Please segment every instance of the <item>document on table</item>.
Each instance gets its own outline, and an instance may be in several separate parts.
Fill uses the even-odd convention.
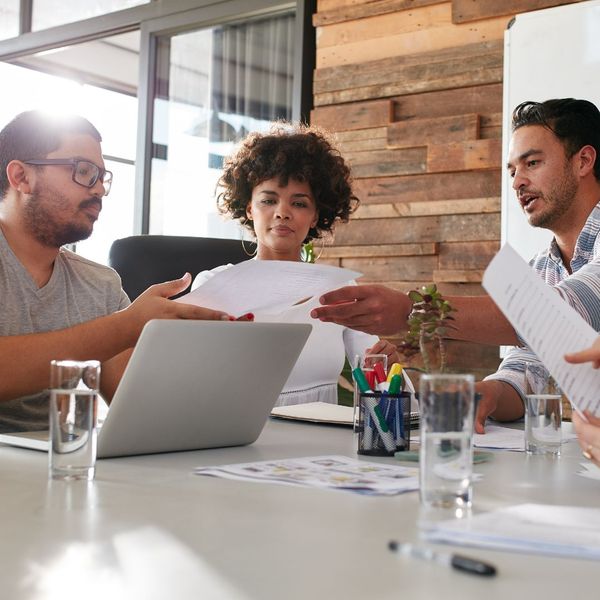
[[[258,314],[267,310],[272,313],[278,310],[282,311],[303,300],[340,287],[361,276],[359,272],[332,266],[288,261],[248,260],[216,273],[198,288],[178,299],[178,301],[224,311],[236,316],[251,312]]]
[[[476,448],[501,449],[516,451],[524,451],[524,433],[522,429],[516,429],[500,426],[486,424],[485,428],[486,434],[473,434],[473,443]],[[575,434],[562,431],[562,444],[570,440],[576,438]]]
[[[564,354],[589,347],[599,335],[559,294],[543,281],[512,247],[506,243],[490,263],[484,274],[483,286],[511,323],[552,374],[575,407],[581,411],[586,409],[596,415],[600,415],[600,370],[593,369],[590,364],[572,365],[564,361]]]
[[[522,504],[459,520],[449,520],[430,524],[424,531],[424,537],[429,541],[513,551],[600,560],[600,509],[536,504]]]
[[[351,491],[369,495],[393,495],[418,489],[418,468],[362,461],[342,456],[331,455],[291,459],[274,460],[209,467],[201,467],[194,469],[196,474],[220,477],[228,479],[311,487]]]

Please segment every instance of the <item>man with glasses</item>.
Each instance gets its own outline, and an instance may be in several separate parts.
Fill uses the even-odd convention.
[[[153,286],[131,304],[122,288],[118,275],[111,268],[89,261],[62,247],[89,237],[102,209],[103,200],[110,190],[113,174],[105,169],[100,146],[101,136],[93,125],[81,117],[51,117],[39,111],[28,111],[20,114],[0,131],[0,317],[0,432],[46,429],[48,422],[48,397],[44,390],[49,386],[49,364],[52,359],[102,360],[102,390],[106,399],[111,398],[130,353],[145,323],[152,318],[229,319],[224,313],[168,300],[190,284],[189,274],[178,280]]]

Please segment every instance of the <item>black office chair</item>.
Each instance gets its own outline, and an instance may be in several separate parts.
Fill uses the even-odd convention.
[[[109,253],[109,263],[121,276],[123,287],[132,301],[151,285],[179,278],[187,271],[194,277],[201,271],[229,263],[236,264],[250,258],[242,248],[240,240],[161,235],[140,235],[114,240]],[[249,252],[254,252],[255,246],[251,243],[244,243]]]

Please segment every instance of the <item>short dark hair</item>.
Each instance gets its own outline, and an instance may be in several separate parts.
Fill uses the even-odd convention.
[[[254,232],[253,223],[247,218],[246,209],[252,197],[252,190],[262,182],[277,177],[281,186],[287,185],[290,179],[308,183],[313,194],[318,212],[318,223],[310,229],[305,242],[321,237],[322,232],[331,232],[336,221],[346,222],[359,203],[352,190],[350,169],[325,132],[316,127],[279,122],[266,133],[250,133],[241,143],[237,150],[225,160],[223,173],[219,181],[218,208],[222,214],[226,214]]]
[[[0,132],[0,199],[4,198],[9,188],[9,184],[6,171],[8,164],[13,160],[43,159],[60,146],[65,136],[70,135],[84,134],[89,135],[99,142],[103,141],[100,132],[86,119],[77,115],[51,115],[39,110],[32,110],[21,113],[11,120]]]
[[[541,102],[528,101],[520,104],[514,109],[512,116],[512,132],[526,125],[541,125],[551,131],[562,143],[568,158],[570,158],[584,146],[589,145],[595,148],[597,154],[594,169],[595,178],[600,182],[600,112],[594,104],[586,100],[567,98],[562,99],[552,99]]]

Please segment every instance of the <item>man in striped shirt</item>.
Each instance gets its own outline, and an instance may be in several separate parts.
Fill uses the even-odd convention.
[[[600,331],[600,163],[600,113],[595,105],[585,100],[557,99],[544,102],[524,102],[514,110],[507,168],[511,176],[517,200],[531,225],[548,229],[555,235],[549,248],[535,257],[530,263],[536,271],[563,299],[574,307],[596,330]],[[525,362],[537,362],[537,358],[524,343],[490,298],[485,296],[447,298],[456,309],[453,338],[473,342],[515,346],[505,358],[496,373],[477,383],[476,388],[482,395],[475,426],[477,432],[483,433],[486,417],[491,416],[501,421],[517,419],[523,415],[523,375]],[[412,303],[406,294],[381,286],[372,285],[338,289],[321,297],[323,306],[313,311],[312,316],[379,335],[389,335],[405,329]]]

